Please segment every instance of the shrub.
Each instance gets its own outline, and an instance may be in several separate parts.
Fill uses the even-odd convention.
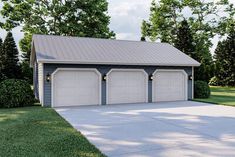
[[[195,98],[208,98],[210,95],[210,88],[208,84],[206,83],[208,82],[202,81],[195,81],[194,86],[194,94]]]
[[[34,95],[32,90],[30,86],[27,82],[23,80],[12,79],[8,79],[3,81],[0,83],[0,107],[8,108],[15,107],[20,107],[32,105],[34,102]]]

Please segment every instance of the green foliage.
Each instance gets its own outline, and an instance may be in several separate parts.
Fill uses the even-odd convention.
[[[195,81],[194,84],[194,94],[195,98],[208,98],[210,95],[210,88],[208,84],[206,83],[208,82],[202,81]]]
[[[203,58],[201,61],[201,65],[199,67],[195,67],[195,72],[194,70],[195,76],[195,80],[202,80],[207,82],[208,84],[209,82],[209,81],[214,75],[214,64],[211,58],[207,60]]]
[[[74,1],[73,0],[61,1],[57,0],[53,1],[29,0],[23,1],[6,1],[1,11],[2,16],[7,19],[3,26],[6,30],[10,30],[15,27],[19,25],[23,25],[23,31],[25,34],[26,39],[29,35],[34,33],[47,34],[65,35],[74,36],[97,37],[102,38],[109,38],[114,37],[114,33],[108,29],[110,17],[106,15],[108,7],[108,3],[104,0],[94,0],[86,1],[82,0]]]
[[[32,69],[29,65],[29,62],[28,62],[24,60],[25,61],[21,62],[20,67],[22,75],[22,79],[27,81],[29,84],[33,84],[33,67]]]
[[[22,30],[24,33],[24,38],[20,42],[20,48],[23,53],[22,57],[24,60],[24,66],[23,73],[31,73],[31,68],[24,68],[27,63],[29,66],[29,61],[31,49],[32,34],[48,34],[70,36],[90,37],[105,38],[114,38],[115,36],[114,32],[109,30],[108,26],[110,22],[110,18],[111,17],[107,16],[108,4],[105,0],[91,0],[87,1],[81,0],[73,1],[75,0],[68,0],[64,1],[56,0],[51,1],[47,0],[30,0],[18,1],[20,0],[9,1],[1,0],[4,1],[2,9],[0,13],[5,19],[5,22],[0,24],[0,27],[7,30],[11,30],[16,27],[20,25],[22,26]],[[32,82],[32,77],[24,76],[25,77]]]
[[[216,32],[221,35],[222,35],[222,36],[230,33],[230,31],[233,27],[235,20],[234,22],[235,12],[234,4],[230,4],[227,2],[226,1],[228,0],[225,0],[225,2],[221,4],[227,4],[225,10],[225,11],[228,15],[227,14],[226,18],[220,18],[220,20],[218,24],[218,27],[216,28]]]
[[[0,84],[0,107],[8,108],[15,107],[19,107],[32,105],[34,102],[34,97],[33,92],[30,86],[26,81],[22,80],[10,79],[9,79],[2,81]]]
[[[19,63],[18,65],[19,60],[18,55],[19,54],[17,49],[16,44],[13,37],[11,32],[8,32],[8,33],[5,39],[3,44],[2,45],[2,50],[1,48],[2,53],[1,60],[1,73],[7,78],[21,78],[21,73]]]
[[[145,21],[143,21],[142,28],[142,36],[147,37],[149,37],[153,42],[157,39],[159,39],[163,42],[173,43],[175,39],[178,26],[178,19],[183,16],[182,15],[181,10],[183,6],[182,2],[177,0],[160,0],[157,4],[155,0],[153,0],[151,5],[150,12],[149,22]]]
[[[31,44],[32,38],[32,34],[30,33],[25,32],[24,34],[24,38],[20,40],[19,45],[22,52],[23,52],[21,57],[23,58],[24,62],[28,63],[29,65],[31,50]]]
[[[186,54],[194,58],[194,56],[193,56],[195,52],[195,44],[193,40],[193,38],[190,27],[189,26],[187,21],[185,20],[183,20],[180,24],[179,28],[177,32],[177,37],[175,43],[175,47],[177,48]]]
[[[141,29],[142,31],[142,36],[147,37],[151,40],[154,41],[158,39],[162,42],[167,42],[177,47],[187,54],[187,52],[194,50],[194,53],[190,55],[195,59],[201,63],[200,67],[195,69],[195,80],[203,80],[208,82],[213,75],[214,66],[210,49],[212,45],[211,39],[217,34],[222,35],[227,32],[228,24],[232,22],[234,18],[235,12],[234,6],[227,1],[209,2],[211,1],[193,0],[194,1],[187,0],[183,1],[177,0],[158,0],[160,1],[153,0],[151,5],[150,12],[150,16],[148,21],[143,21]],[[190,13],[188,14],[183,13],[187,10]],[[185,25],[187,20],[188,25],[189,26]],[[219,14],[223,11],[223,15]],[[227,13],[230,16],[226,16]],[[189,43],[191,45],[186,45]]]
[[[219,81],[220,85],[227,86],[235,86],[235,32],[234,28],[235,30],[234,24],[226,40],[219,42],[215,51],[216,67],[216,72],[215,74]]]
[[[2,59],[3,55],[2,50],[2,40],[0,37],[0,83],[2,79],[3,81],[4,77],[4,76],[2,72]]]

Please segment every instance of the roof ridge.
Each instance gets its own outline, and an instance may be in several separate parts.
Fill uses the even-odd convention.
[[[72,36],[70,36],[56,35],[48,34],[50,35],[44,34],[33,34],[33,36],[48,36],[62,38],[74,38],[89,39],[99,40],[114,41],[128,42],[143,43],[158,44],[166,44],[170,45],[171,44],[165,42],[161,42],[145,41],[129,40],[121,39],[104,38],[86,37]]]

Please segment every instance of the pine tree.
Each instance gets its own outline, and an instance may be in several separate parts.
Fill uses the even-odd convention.
[[[216,67],[216,74],[215,74],[219,81],[219,84],[222,85],[231,86],[235,86],[235,30],[234,25],[231,29],[230,33],[226,40],[219,42],[215,51]]]
[[[189,26],[187,21],[185,20],[183,20],[180,24],[180,26],[177,32],[177,35],[175,43],[175,47],[177,48],[186,54],[192,57],[194,57],[193,55],[195,50],[195,46],[193,41],[193,37]]]
[[[3,43],[2,48],[2,55],[3,53],[2,62],[2,73],[8,78],[19,78],[21,77],[19,63],[18,65],[19,60],[18,55],[19,54],[13,36],[11,32],[8,32],[6,37]]]

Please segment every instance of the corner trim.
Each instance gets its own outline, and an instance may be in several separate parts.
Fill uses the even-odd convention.
[[[192,65],[192,99],[194,99],[194,67]]]

